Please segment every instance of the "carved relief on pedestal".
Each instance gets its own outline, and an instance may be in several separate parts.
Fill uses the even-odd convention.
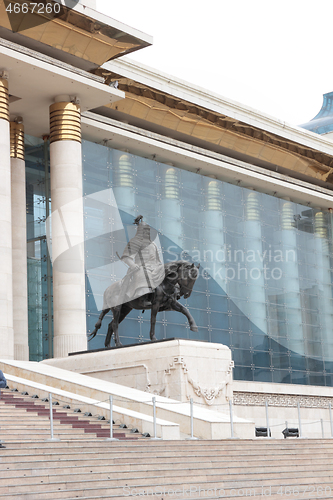
[[[183,380],[179,380],[178,385],[184,384],[185,393],[184,395],[188,401],[191,397],[189,391],[189,386],[191,386],[193,391],[196,396],[203,398],[206,404],[209,405],[216,403],[216,399],[223,395],[227,403],[232,397],[232,390],[230,386],[230,383],[232,379],[232,369],[234,366],[234,362],[230,361],[227,370],[226,369],[224,380],[214,387],[203,387],[200,383],[191,377],[183,357],[179,356],[180,357],[174,357],[172,362],[165,371],[165,379],[166,397],[176,397],[178,396],[172,393],[170,376],[171,377],[178,369]],[[176,398],[183,400],[182,394],[179,394],[180,398]]]

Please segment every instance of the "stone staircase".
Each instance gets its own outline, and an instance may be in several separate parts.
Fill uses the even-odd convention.
[[[33,443],[50,439],[51,435],[50,430],[50,413],[49,402],[47,398],[41,400],[35,395],[31,396],[26,392],[20,394],[17,390],[6,389],[2,391],[0,402],[0,438],[7,443],[15,443],[19,442]],[[60,403],[55,399],[53,409],[53,419],[54,429],[53,433],[55,439],[66,440],[106,438],[110,437],[110,428],[109,421],[106,421],[104,417],[81,412],[79,405],[72,409],[67,403],[62,407]],[[122,428],[122,424],[113,424],[113,429],[114,437],[118,439],[138,439],[138,435],[131,430],[126,428]]]
[[[74,412],[74,408],[54,407],[54,435],[62,441],[48,443],[49,431],[48,403],[16,392],[4,390],[0,402],[0,437],[7,448],[0,449],[0,499],[27,500],[119,499],[136,497],[166,499],[189,498],[196,500],[207,498],[245,499],[269,497],[274,500],[300,498],[307,500],[320,498],[331,499],[333,495],[333,440],[290,439],[276,440],[261,438],[250,440],[215,440],[170,441],[154,440],[131,434],[129,430],[114,426],[114,434],[120,441],[105,441],[109,433],[109,424],[94,417],[89,417]]]

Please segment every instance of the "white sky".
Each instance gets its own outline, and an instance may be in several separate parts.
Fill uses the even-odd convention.
[[[309,121],[318,113],[322,104],[322,95],[333,90],[332,32],[333,10],[333,0],[200,0],[97,0],[97,10],[119,21],[153,36],[153,45],[130,55],[135,60],[185,80],[295,125]]]

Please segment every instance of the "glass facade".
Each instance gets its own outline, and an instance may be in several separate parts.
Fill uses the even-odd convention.
[[[140,214],[158,233],[164,262],[182,259],[200,263],[200,273],[191,296],[185,303],[198,325],[198,333],[190,331],[185,317],[177,312],[164,312],[157,315],[156,334],[158,339],[177,337],[222,343],[230,347],[235,364],[234,379],[287,383],[322,385],[333,386],[333,358],[332,235],[332,214],[234,185],[90,142],[83,141],[83,182],[84,190],[87,314],[87,330],[91,333],[101,311],[103,292],[112,283],[126,273],[125,265],[118,260],[129,238],[133,235],[133,219]],[[125,344],[149,340],[150,313],[133,310],[119,327],[121,341]],[[89,344],[90,349],[103,347],[107,326],[113,316],[108,313],[97,336]],[[108,199],[114,201],[112,210],[108,208]]]
[[[30,361],[38,361],[52,357],[53,321],[52,314],[52,268],[48,253],[46,238],[46,226],[45,222],[50,210],[50,201],[48,177],[49,178],[48,143],[30,136],[25,136],[26,179],[27,221],[27,261],[28,283],[28,307],[29,353]]]

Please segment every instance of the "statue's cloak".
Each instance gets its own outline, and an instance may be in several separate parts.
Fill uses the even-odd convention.
[[[157,247],[152,241],[146,247],[132,254],[130,246],[126,247],[123,256],[131,257],[135,263],[139,266],[139,269],[133,271],[129,270],[124,278],[114,283],[105,290],[104,297],[103,310],[117,306],[135,299],[153,291],[157,286],[161,284],[165,276],[164,266],[160,260]]]

